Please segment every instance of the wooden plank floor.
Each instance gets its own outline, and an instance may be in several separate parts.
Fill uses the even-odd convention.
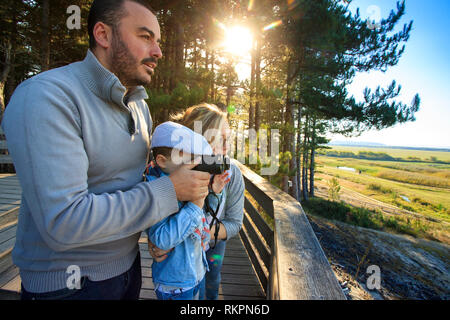
[[[265,295],[261,287],[239,236],[236,236],[228,241],[225,253],[221,275],[222,279],[219,289],[219,300],[258,300],[265,299]],[[151,276],[151,268],[152,260],[148,251],[147,240],[143,235],[140,240],[141,264],[142,268],[143,282],[140,297],[142,299],[157,299],[154,290],[154,285]]]
[[[0,217],[4,215],[8,211],[16,209],[20,206],[21,196],[21,190],[19,182],[15,174],[0,174]],[[0,228],[1,226],[1,219],[0,221]]]
[[[20,205],[21,193],[21,189],[16,175],[12,174],[0,174],[0,289],[18,293],[20,290],[20,277],[18,274],[18,268],[13,265],[11,261],[10,252],[14,244],[18,210]],[[219,300],[240,300],[242,299],[253,300],[265,299],[265,295],[261,287],[239,236],[236,236],[228,241],[222,270],[222,279],[219,291]],[[140,296],[141,299],[156,299],[151,273],[151,269],[152,259],[148,252],[147,241],[144,234],[139,241],[141,255],[142,277],[143,275],[142,288]],[[11,264],[9,268],[2,268],[1,264]],[[7,294],[1,294],[0,299],[7,299]]]
[[[21,189],[16,175],[12,174],[0,174],[0,288],[6,290],[10,291],[10,293],[1,295],[0,298],[7,299],[13,299],[19,297],[15,293],[20,290],[20,281],[18,281],[18,268],[12,264],[11,252],[15,242],[15,238],[18,213],[21,200]]]

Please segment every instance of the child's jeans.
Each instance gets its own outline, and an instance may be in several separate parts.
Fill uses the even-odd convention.
[[[206,274],[204,284],[200,291],[200,300],[218,300],[219,289],[221,280],[221,272],[226,246],[226,241],[219,240],[216,245],[214,249],[210,248],[206,253],[207,258],[209,266],[209,270]]]
[[[174,290],[174,292],[170,293],[163,292],[158,290],[155,290],[157,298],[160,300],[199,300],[199,291],[204,285],[205,278],[203,278],[196,286],[192,288],[185,291],[181,289]]]

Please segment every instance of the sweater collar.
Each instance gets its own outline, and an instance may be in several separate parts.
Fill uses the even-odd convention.
[[[108,70],[99,62],[97,58],[89,48],[86,57],[75,69],[78,74],[84,81],[89,89],[98,96],[110,102],[112,102],[118,105],[126,108],[126,104],[132,101],[144,99],[148,99],[148,96],[143,86],[136,86],[126,97],[126,88],[122,85],[117,76]]]

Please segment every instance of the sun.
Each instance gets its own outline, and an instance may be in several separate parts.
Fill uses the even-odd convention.
[[[253,41],[253,37],[249,29],[241,26],[234,26],[225,30],[225,40],[223,44],[225,50],[230,53],[239,56],[243,57],[247,56],[250,52],[252,48]]]

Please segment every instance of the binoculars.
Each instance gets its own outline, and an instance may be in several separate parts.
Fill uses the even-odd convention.
[[[207,172],[211,174],[221,174],[226,171],[230,169],[230,158],[226,156],[222,155],[202,155],[201,163],[192,169],[198,171]]]

